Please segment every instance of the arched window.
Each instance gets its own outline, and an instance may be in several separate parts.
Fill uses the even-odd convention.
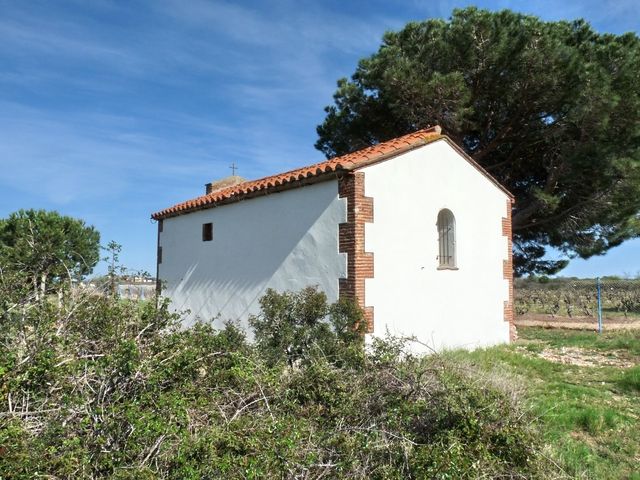
[[[456,258],[455,219],[453,214],[449,209],[444,209],[439,212],[437,220],[437,224],[439,240],[439,253],[438,257],[439,261],[439,268],[443,269],[456,268]]]

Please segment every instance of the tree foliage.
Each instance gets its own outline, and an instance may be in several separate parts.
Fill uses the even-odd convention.
[[[0,220],[0,260],[3,270],[19,272],[30,285],[44,293],[64,279],[78,279],[92,272],[93,268],[99,260],[99,234],[93,226],[88,226],[81,220],[61,215],[55,211],[35,210],[23,210],[10,214],[8,218]]]
[[[508,11],[494,12],[468,8],[454,11],[450,21],[437,19],[407,24],[402,30],[385,34],[381,48],[374,55],[361,60],[351,80],[339,79],[334,105],[326,107],[327,117],[318,128],[319,139],[315,146],[328,156],[345,153],[432,125],[440,124],[445,132],[517,197],[513,214],[514,250],[517,273],[553,273],[566,265],[568,258],[596,256],[640,233],[640,39],[634,34],[598,34],[584,21],[544,22],[537,18]],[[557,262],[544,259],[549,245],[562,252],[566,258]]]

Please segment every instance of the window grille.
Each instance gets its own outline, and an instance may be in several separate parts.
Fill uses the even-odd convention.
[[[439,268],[444,269],[452,269],[456,268],[456,258],[455,219],[453,214],[449,209],[444,209],[439,212],[437,220],[437,224],[439,239],[439,253],[438,257],[439,263]]]

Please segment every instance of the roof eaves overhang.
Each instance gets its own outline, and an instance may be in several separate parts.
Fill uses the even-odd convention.
[[[151,215],[152,220],[159,220],[187,214],[197,211],[213,208],[250,199],[273,194],[292,189],[340,178],[347,170],[341,167],[339,167],[332,171],[286,182],[266,188],[258,189],[249,192],[236,194],[220,200],[211,202],[205,202],[186,208],[173,211],[168,211],[172,208],[157,212]]]
[[[422,138],[414,140],[410,143],[399,147],[391,151],[353,162],[347,160],[329,165],[317,164],[270,177],[248,182],[246,184],[254,184],[249,190],[232,192],[227,196],[218,200],[213,200],[206,195],[189,200],[152,214],[151,219],[158,220],[173,217],[241,201],[284,191],[338,178],[351,171],[356,171],[385,161],[443,139],[484,176],[508,196],[513,204],[514,196],[507,189],[473,159],[460,147],[447,136],[440,134],[440,130],[437,126],[434,132]],[[242,183],[233,188],[242,187]],[[277,177],[281,180],[271,180]],[[287,178],[287,174],[292,176]]]

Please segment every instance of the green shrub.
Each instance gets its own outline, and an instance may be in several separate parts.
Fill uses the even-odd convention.
[[[364,331],[364,323],[362,311],[353,302],[341,300],[332,305],[328,304],[326,295],[315,288],[309,287],[297,292],[289,292],[279,293],[270,288],[260,300],[261,314],[249,318],[249,323],[254,333],[256,345],[261,356],[271,364],[285,362],[289,365],[302,361],[306,361],[319,355],[329,359],[333,362],[353,364],[361,360],[364,353],[362,339]]]
[[[0,478],[112,478],[122,479],[313,478],[399,479],[410,478],[542,478],[548,473],[531,418],[523,411],[501,377],[492,376],[448,356],[413,357],[405,352],[403,342],[393,339],[375,341],[367,355],[358,326],[363,324],[360,310],[348,302],[329,305],[322,293],[310,289],[295,293],[270,292],[261,300],[262,314],[251,321],[256,328],[256,343],[247,343],[243,332],[231,323],[219,331],[204,323],[183,330],[166,304],[136,303],[109,297],[83,295],[68,299],[59,307],[41,301],[2,317],[0,328]]]

